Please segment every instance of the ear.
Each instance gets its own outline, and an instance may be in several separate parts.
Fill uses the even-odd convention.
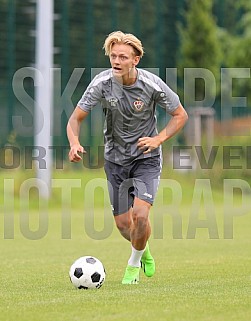
[[[137,66],[140,61],[140,56],[135,56],[134,59],[134,63],[133,61],[134,66]]]

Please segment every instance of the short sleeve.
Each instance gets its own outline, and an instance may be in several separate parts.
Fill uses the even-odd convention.
[[[102,82],[100,83],[99,81],[97,84],[97,81],[96,76],[91,83],[89,85],[85,91],[83,95],[79,101],[77,105],[83,110],[87,112],[88,112],[99,103],[102,97],[102,90],[101,86]]]
[[[155,102],[163,108],[165,108],[168,113],[170,113],[174,111],[180,104],[180,100],[178,95],[163,81],[159,78],[158,81],[158,85],[160,89],[155,92]]]

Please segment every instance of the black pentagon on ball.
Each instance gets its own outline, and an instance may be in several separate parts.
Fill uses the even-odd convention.
[[[83,275],[83,271],[82,268],[76,268],[74,272],[74,276],[77,278],[79,278]]]
[[[84,286],[83,287],[82,285],[77,288],[80,289],[88,290],[88,287]]]
[[[100,281],[101,275],[97,272],[95,272],[95,273],[91,275],[92,282],[95,283]]]
[[[98,289],[102,286],[104,282],[104,278],[102,278],[98,284],[96,286],[97,290]]]
[[[96,260],[92,257],[88,257],[87,259],[86,257],[86,262],[91,264],[95,264],[96,262]]]

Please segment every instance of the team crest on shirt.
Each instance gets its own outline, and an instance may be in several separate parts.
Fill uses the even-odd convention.
[[[138,112],[142,110],[144,106],[144,102],[142,101],[138,98],[137,100],[133,102],[133,104],[134,110]]]

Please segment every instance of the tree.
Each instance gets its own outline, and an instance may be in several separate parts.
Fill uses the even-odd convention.
[[[234,30],[232,32],[225,29],[222,35],[222,44],[224,47],[223,49],[225,53],[224,67],[231,68],[241,68],[240,71],[244,68],[250,68],[251,54],[251,3],[248,1],[241,0],[243,1],[236,2],[236,10],[239,14],[239,19]],[[248,105],[251,105],[250,78],[242,78],[235,82],[234,88],[233,88],[235,96],[243,96],[248,97]]]
[[[188,2],[188,7],[184,17],[185,23],[180,28],[180,37],[181,41],[180,52],[180,64],[183,70],[185,68],[204,68],[210,70],[213,74],[216,80],[219,79],[220,69],[221,52],[219,40],[217,34],[217,26],[212,11],[212,0],[193,0]],[[196,100],[203,100],[205,93],[205,85],[204,81],[196,81],[195,86]],[[187,102],[189,103],[188,97],[185,97]],[[216,94],[213,91],[211,95]]]

